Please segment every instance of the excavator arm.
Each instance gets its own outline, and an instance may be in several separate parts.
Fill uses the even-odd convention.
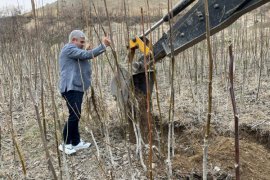
[[[136,90],[139,89],[146,95],[145,65],[144,60],[146,57],[148,70],[151,69],[151,65],[155,62],[159,62],[167,56],[170,56],[172,51],[176,55],[188,48],[198,43],[206,38],[206,32],[204,4],[204,0],[182,0],[166,15],[143,34],[131,39],[129,43],[129,60],[132,64],[133,70],[133,75],[128,75],[129,73],[123,69],[119,69],[116,75],[111,82],[111,91],[114,96],[121,99],[125,104],[129,93],[129,87],[132,81]],[[248,12],[257,8],[269,2],[270,0],[208,0],[209,10],[210,33],[212,35],[224,29],[233,23],[240,17]],[[168,32],[163,34],[163,36],[153,45],[145,37],[153,31],[164,22],[167,22],[189,6],[192,6],[183,16],[176,20],[174,24]],[[142,52],[142,56],[137,61],[133,60],[135,51],[137,48]],[[151,73],[149,73],[150,77],[150,87],[153,87],[153,77]],[[133,81],[130,80],[132,76]],[[126,98],[120,98],[124,96]]]
[[[148,61],[149,66],[154,63],[153,58],[157,62],[162,60],[165,56],[169,56],[172,49],[175,56],[176,55],[188,48],[192,46],[205,39],[206,29],[205,21],[204,2],[203,0],[199,0],[183,17],[179,18],[169,31],[162,36],[153,46],[152,56],[149,56]],[[209,6],[209,13],[210,31],[211,35],[212,35],[224,29],[230,25],[234,22],[240,17],[248,12],[257,8],[269,2],[270,0],[208,0]],[[133,62],[134,72],[139,73],[144,71],[144,55],[139,60]],[[181,2],[184,4],[189,4],[190,0],[186,0]],[[170,43],[170,38],[172,39],[172,43]]]

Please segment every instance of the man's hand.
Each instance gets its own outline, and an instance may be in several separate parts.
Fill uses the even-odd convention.
[[[88,42],[85,46],[85,50],[91,50],[92,48],[92,47]]]
[[[111,42],[111,41],[108,36],[105,36],[103,39],[102,43],[103,41],[103,43],[106,47],[109,46],[110,46]]]

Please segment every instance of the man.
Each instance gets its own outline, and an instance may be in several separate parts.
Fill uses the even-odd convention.
[[[89,46],[86,50],[83,49],[85,45],[86,36],[82,31],[78,30],[73,30],[69,36],[69,42],[62,49],[60,53],[59,59],[60,71],[60,82],[59,86],[62,96],[66,101],[69,112],[69,116],[63,130],[63,137],[64,143],[59,145],[59,150],[63,151],[67,154],[73,154],[78,150],[90,147],[91,143],[87,143],[83,141],[80,137],[79,128],[79,121],[81,113],[81,108],[83,97],[84,92],[90,87],[91,83],[91,65],[88,60],[93,58],[99,55],[105,51],[107,46],[111,43],[108,37],[104,37],[101,44],[97,47],[91,50]]]

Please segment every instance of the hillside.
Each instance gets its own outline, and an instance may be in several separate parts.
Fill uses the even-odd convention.
[[[106,0],[106,4],[110,15],[123,15],[124,11],[124,2],[125,4],[127,13],[131,16],[135,16],[136,15],[140,16],[142,7],[145,11],[148,10],[147,2],[148,2],[150,15],[152,15],[161,11],[161,13],[165,13],[166,12],[168,8],[167,1],[153,0],[147,0],[149,1],[141,0],[135,0],[137,1],[128,0],[122,1],[124,0]],[[45,5],[43,8],[38,9],[38,14],[42,16],[43,15],[50,15],[57,16],[57,9],[60,14],[65,12],[66,11],[74,11],[78,13],[80,12],[78,11],[94,11],[93,8],[93,4],[94,4],[98,12],[102,14],[105,13],[105,5],[103,0],[95,0],[91,1],[81,0],[60,0],[60,1]],[[176,4],[178,1],[176,0],[172,0],[172,5]],[[31,13],[27,13],[24,15],[28,16],[32,14]]]

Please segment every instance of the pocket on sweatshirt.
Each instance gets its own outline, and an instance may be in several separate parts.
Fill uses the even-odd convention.
[[[78,87],[82,87],[82,81],[81,76],[74,76],[72,83],[73,85]]]

